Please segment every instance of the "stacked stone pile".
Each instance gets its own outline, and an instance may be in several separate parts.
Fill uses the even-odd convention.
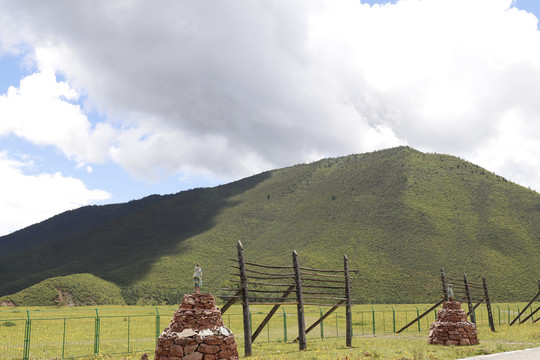
[[[443,303],[443,309],[438,313],[436,321],[431,324],[428,342],[431,344],[456,345],[471,345],[478,344],[477,332],[476,325],[467,321],[467,314],[461,307],[461,303],[456,301],[448,301]]]
[[[220,310],[215,305],[214,297],[209,294],[185,294],[179,308],[175,313],[169,325],[161,335],[158,340],[155,353],[155,360],[218,360],[222,359],[233,360],[238,359],[237,346],[233,334],[224,326]]]

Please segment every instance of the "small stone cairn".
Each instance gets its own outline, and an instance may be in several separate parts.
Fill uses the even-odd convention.
[[[182,303],[175,313],[168,327],[160,336],[157,343],[155,354],[155,360],[218,360],[222,359],[237,360],[238,356],[237,346],[232,332],[224,326],[220,310],[215,305],[214,297],[209,294],[185,294]]]
[[[477,336],[476,324],[467,321],[467,314],[461,307],[461,303],[457,301],[447,301],[443,303],[443,309],[438,312],[437,319],[430,326],[430,331],[428,341],[431,344],[454,345],[474,345],[479,343]]]

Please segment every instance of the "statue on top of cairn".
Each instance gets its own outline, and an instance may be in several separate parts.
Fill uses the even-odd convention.
[[[461,303],[454,300],[454,293],[449,283],[447,291],[448,301],[443,302],[443,309],[438,312],[436,321],[430,325],[430,331],[428,341],[431,344],[454,345],[474,345],[479,343],[477,336],[477,332],[476,325],[467,321],[467,314],[461,307]]]
[[[225,327],[220,310],[215,305],[214,295],[208,294],[201,294],[200,289],[202,285],[202,270],[197,263],[193,277],[195,290],[194,294],[184,294],[179,310],[176,310],[169,325],[158,338],[155,354],[155,360],[238,360],[237,344],[231,331]]]
[[[195,266],[193,277],[195,290],[195,294],[200,294],[200,289],[202,286],[203,281],[202,280],[202,270],[199,265],[199,263],[196,263],[196,268]]]

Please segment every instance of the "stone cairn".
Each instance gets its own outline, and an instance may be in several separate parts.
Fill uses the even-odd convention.
[[[238,356],[237,346],[232,332],[224,326],[220,310],[215,305],[214,297],[209,294],[185,294],[182,303],[174,315],[169,325],[160,336],[157,343],[155,354],[155,360],[218,360],[222,359],[237,360]]]
[[[467,314],[461,307],[461,303],[456,301],[447,301],[443,303],[443,309],[438,312],[437,319],[430,326],[430,331],[428,341],[431,344],[454,345],[474,345],[479,343],[477,336],[476,324],[467,321]]]

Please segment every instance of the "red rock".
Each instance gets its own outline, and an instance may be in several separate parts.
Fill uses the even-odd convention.
[[[208,345],[204,343],[198,347],[198,351],[207,354],[216,354],[220,349],[220,347],[215,345]]]
[[[197,351],[198,345],[199,344],[194,344],[196,345],[189,345],[184,347],[184,352],[185,354],[189,354],[195,352],[196,349]]]
[[[179,345],[174,345],[172,346],[171,347],[169,352],[171,356],[172,355],[182,357],[184,354],[183,347]]]
[[[430,333],[428,337],[428,342],[432,344],[459,345],[465,345],[472,344],[472,340],[476,335],[472,334],[476,331],[476,325],[466,321],[467,317],[465,311],[461,309],[461,303],[457,302],[444,302],[442,311],[438,312],[436,321],[430,325]]]
[[[198,352],[194,352],[181,358],[181,360],[202,360],[203,358],[203,354]]]
[[[214,335],[215,336],[211,336],[204,340],[204,343],[211,345],[220,345],[225,342],[224,341],[224,340],[219,337]]]
[[[190,295],[188,294],[183,297],[183,302],[175,312],[170,324],[165,330],[158,340],[156,348],[155,359],[160,360],[175,360],[179,359],[194,360],[218,360],[217,354],[222,351],[226,354],[231,353],[229,360],[233,360],[238,359],[238,355],[237,346],[233,335],[227,336],[210,332],[205,335],[198,335],[201,330],[213,330],[224,325],[220,310],[215,305],[214,296],[203,294],[196,294]],[[174,333],[179,333],[186,329],[190,329],[194,331],[193,335],[182,335],[185,337],[180,338]]]
[[[160,338],[158,342],[159,346],[163,347],[167,347],[172,345],[174,341],[166,338]]]
[[[228,359],[232,357],[233,356],[233,352],[232,351],[227,349],[228,350],[223,350],[218,353],[218,359]]]
[[[185,346],[183,347],[190,345],[197,345],[197,342],[193,339],[189,337],[185,337],[187,338],[178,338],[174,340],[174,343],[180,345]]]

